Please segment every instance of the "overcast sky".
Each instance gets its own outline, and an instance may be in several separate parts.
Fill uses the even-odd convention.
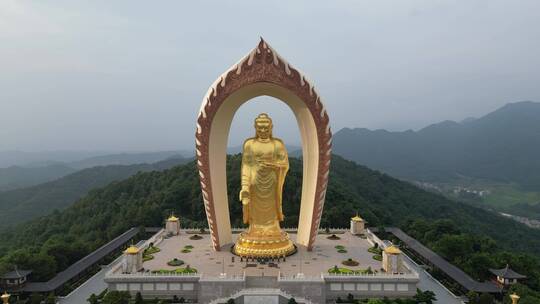
[[[480,116],[509,102],[525,100],[540,101],[540,0],[503,1],[493,0],[427,1],[213,1],[38,1],[0,0],[0,150],[18,149],[28,151],[57,150],[109,150],[113,151],[192,149],[195,121],[202,98],[210,84],[225,70],[254,47],[261,35],[290,63],[304,72],[314,82],[328,109],[334,131],[347,127],[385,128],[391,130],[418,129],[428,124],[448,119],[459,120],[472,116]],[[283,103],[269,98],[257,98],[240,109],[233,124],[230,145],[237,145],[252,132],[252,120],[257,113],[265,111],[274,116],[275,134],[291,144],[299,142],[294,117]]]

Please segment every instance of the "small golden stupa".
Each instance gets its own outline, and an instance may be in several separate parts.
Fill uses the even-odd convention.
[[[384,249],[384,252],[388,254],[396,255],[401,253],[401,250],[397,247],[394,245],[392,245]]]
[[[0,298],[2,300],[3,304],[8,304],[9,302],[10,294],[7,293],[7,292],[3,292],[5,293],[1,295]]]
[[[138,254],[139,252],[139,248],[138,248],[132,244],[132,245],[129,246],[124,252],[124,253],[129,254]]]
[[[511,299],[512,300],[512,304],[517,304],[520,298],[520,296],[518,296],[515,292],[509,295],[509,296]]]
[[[170,222],[175,222],[179,220],[179,218],[175,216],[173,215],[175,214],[171,214],[171,216],[166,220]]]

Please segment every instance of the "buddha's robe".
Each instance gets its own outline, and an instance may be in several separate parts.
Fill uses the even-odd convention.
[[[285,146],[282,141],[276,138],[272,138],[265,140],[254,138],[250,138],[244,143],[242,157],[242,186],[249,188],[249,197],[248,204],[243,206],[244,216],[244,222],[249,224],[248,234],[251,236],[259,236],[280,235],[281,232],[279,222],[283,220],[282,205],[282,192],[286,174],[289,168],[288,157]],[[278,168],[266,168],[261,165],[262,161],[274,164]]]

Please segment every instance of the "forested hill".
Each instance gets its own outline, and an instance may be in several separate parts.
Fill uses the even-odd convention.
[[[540,190],[540,126],[540,102],[518,102],[508,104],[478,119],[471,119],[461,122],[447,121],[432,125],[418,131],[392,132],[384,130],[352,129],[345,128],[337,132],[333,138],[333,151],[346,158],[397,177],[406,179],[438,182],[451,180],[463,176],[506,182],[515,182],[526,188]]]
[[[36,217],[45,215],[50,213],[56,209],[63,209],[70,205],[82,197],[91,189],[102,187],[114,181],[125,179],[141,171],[164,170],[189,161],[189,159],[178,157],[150,164],[118,165],[99,166],[81,170],[65,176],[56,180],[25,188],[0,192],[0,229],[15,224],[30,220]]]
[[[46,278],[131,227],[138,226],[160,226],[172,210],[181,217],[183,226],[207,227],[206,219],[200,192],[199,179],[195,163],[191,162],[162,172],[155,171],[139,173],[125,180],[114,182],[103,188],[90,191],[84,198],[62,211],[20,225],[0,235],[0,267],[16,263],[20,268],[34,268],[37,277]],[[414,186],[346,160],[334,155],[332,163],[326,202],[321,227],[334,226],[348,227],[351,216],[358,212],[373,226],[386,225],[408,226],[411,220],[425,219],[431,222],[440,219],[450,219],[463,230],[493,237],[501,247],[512,244],[512,250],[525,251],[536,254],[540,253],[540,230],[533,230],[511,220],[419,189]],[[284,199],[285,226],[296,226],[298,217],[301,188],[301,161],[291,158],[291,170],[286,180]],[[232,224],[240,227],[241,205],[238,201],[240,155],[227,158],[229,193]]]

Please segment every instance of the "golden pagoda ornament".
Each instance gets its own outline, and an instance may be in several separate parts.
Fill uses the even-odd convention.
[[[520,296],[518,296],[515,292],[510,295],[508,296],[511,298],[512,304],[517,304],[520,298]]]
[[[11,295],[6,292],[3,292],[5,293],[1,295],[0,298],[2,300],[3,304],[9,304],[9,299]]]

